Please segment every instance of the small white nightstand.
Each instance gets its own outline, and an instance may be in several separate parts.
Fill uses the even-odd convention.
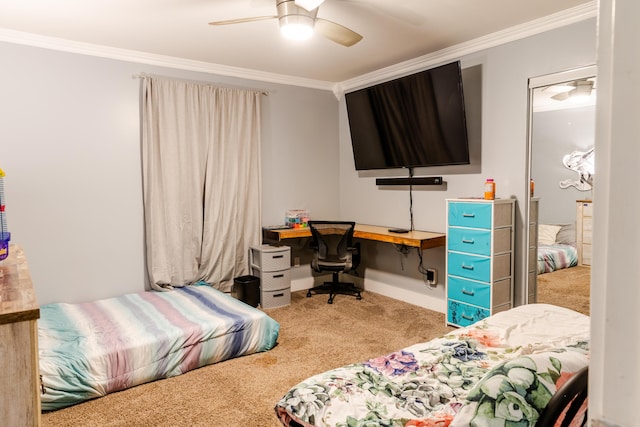
[[[577,208],[576,227],[576,237],[578,253],[578,265],[591,265],[592,253],[592,235],[593,213],[593,204],[591,200],[577,200],[576,203]]]

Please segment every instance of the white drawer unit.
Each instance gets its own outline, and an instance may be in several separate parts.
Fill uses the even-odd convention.
[[[252,275],[256,276],[260,278],[260,304],[262,308],[273,308],[288,305],[290,304],[290,262],[291,258],[290,251],[290,247],[286,246],[257,245],[250,248],[250,264]]]
[[[591,265],[592,255],[592,237],[593,215],[593,204],[591,200],[579,200],[575,202],[577,207],[576,228],[576,237],[578,253],[578,265]]]
[[[466,326],[500,311],[511,308],[513,304],[513,288],[515,199],[486,200],[482,199],[447,199],[447,213],[446,260],[447,324],[455,326]]]

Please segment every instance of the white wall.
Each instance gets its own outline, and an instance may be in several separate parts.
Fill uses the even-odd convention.
[[[140,151],[139,106],[139,80],[131,77],[142,72],[177,78],[264,89],[270,92],[263,100],[263,220],[264,224],[281,223],[286,209],[303,207],[323,216],[337,216],[336,190],[338,177],[337,154],[337,101],[330,91],[271,84],[158,67],[5,43],[0,43],[2,95],[0,99],[0,166],[5,172],[8,225],[14,243],[24,247],[40,303],[86,301],[145,289],[145,276]],[[326,185],[309,185],[323,181]]]
[[[482,68],[481,155],[481,169],[479,173],[465,174],[448,174],[440,168],[417,170],[416,175],[442,175],[447,184],[445,189],[436,188],[414,191],[413,206],[416,229],[443,232],[445,227],[446,198],[480,196],[485,178],[494,178],[497,183],[497,198],[518,198],[516,218],[516,254],[527,253],[524,249],[523,204],[529,188],[526,174],[527,156],[528,78],[595,64],[596,21],[592,19],[465,56],[460,58],[463,69],[478,66]],[[341,214],[343,218],[355,218],[358,222],[392,226],[408,227],[409,196],[406,190],[391,190],[376,186],[374,177],[357,173],[354,168],[345,106],[342,99],[340,111],[341,197]],[[401,298],[409,288],[430,302],[436,293],[436,302],[426,306],[438,310],[444,310],[443,290],[444,282],[444,247],[425,257],[425,263],[438,269],[440,288],[437,292],[425,285],[416,289],[414,278],[401,273],[400,261],[396,263],[397,274],[385,293]],[[524,301],[524,257],[516,256],[516,285],[515,300],[517,304]],[[377,259],[363,261],[375,265],[382,262]],[[385,257],[388,250],[380,250]],[[410,256],[417,257],[415,250]]]

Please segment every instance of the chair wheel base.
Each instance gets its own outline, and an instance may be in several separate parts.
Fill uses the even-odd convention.
[[[329,294],[329,297],[327,301],[328,304],[333,304],[334,299],[336,295],[347,295],[356,297],[357,300],[362,300],[361,290],[352,283],[337,282],[325,282],[323,285],[316,287],[308,289],[306,297],[311,297],[314,293],[317,294]]]

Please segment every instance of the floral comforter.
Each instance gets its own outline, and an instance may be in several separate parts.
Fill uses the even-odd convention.
[[[390,354],[315,375],[290,389],[275,406],[276,414],[284,426],[366,427],[372,426],[407,427],[517,427],[534,426],[541,413],[556,390],[577,371],[588,364],[589,336],[589,317],[567,309],[545,304],[530,304],[497,314],[468,327],[459,329],[428,342],[414,345]]]

